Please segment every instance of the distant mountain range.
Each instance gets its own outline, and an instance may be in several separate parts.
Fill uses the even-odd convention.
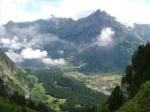
[[[100,10],[97,10],[88,16],[84,18],[78,20],[74,20],[70,18],[57,18],[53,17],[49,19],[45,20],[39,20],[31,22],[19,22],[21,23],[9,22],[4,25],[5,33],[3,36],[8,38],[8,40],[0,40],[4,51],[11,57],[17,57],[17,60],[14,59],[18,64],[26,68],[53,68],[57,69],[56,65],[63,70],[71,70],[86,72],[122,72],[126,65],[130,63],[131,57],[137,46],[146,42],[150,40],[149,31],[150,33],[150,25],[136,24],[132,27],[128,27],[121,23],[116,20],[116,19],[105,12]],[[29,53],[24,51],[33,51],[38,49],[40,53],[46,52],[46,55],[40,57],[32,56],[28,57],[25,53]],[[10,39],[14,41],[9,43],[7,41]],[[10,46],[3,45],[7,43]]]

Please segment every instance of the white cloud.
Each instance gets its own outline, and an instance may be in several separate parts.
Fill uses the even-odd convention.
[[[14,52],[13,50],[8,50],[10,51],[6,52],[6,55],[15,62],[17,63],[21,63],[25,61],[26,60],[30,60],[35,59],[42,62],[44,64],[49,65],[47,66],[52,65],[65,65],[66,63],[66,62],[63,58],[53,59],[48,57],[48,55],[47,51],[42,51],[39,49],[35,49],[35,50],[31,48],[25,48],[27,49],[23,49],[21,52],[21,53]]]
[[[113,28],[108,27],[106,28],[104,28],[101,32],[101,34],[97,36],[97,44],[101,46],[107,46],[111,44],[112,44],[113,40],[113,35],[114,37],[115,33],[112,29]]]
[[[2,47],[3,47],[11,49],[21,49],[22,47],[22,42],[21,44],[18,40],[18,37],[14,37],[11,39],[7,37],[0,37],[1,48]]]
[[[39,60],[46,58],[47,58],[47,51],[42,51],[39,49],[35,49],[35,50],[31,48],[26,48],[22,50],[21,49],[21,53],[18,53],[12,50],[8,50],[10,51],[6,52],[7,56],[11,58],[14,62],[20,63],[27,59],[29,60],[30,58],[30,60],[33,59],[41,59]]]
[[[65,65],[66,63],[66,61],[62,58],[56,59],[46,58],[45,58],[41,61],[44,63],[50,65]]]
[[[10,20],[19,21],[29,21],[34,20],[40,18],[46,18],[50,17],[51,14],[55,15],[59,17],[72,17],[75,19],[79,18],[79,17],[88,15],[88,14],[97,9],[105,10],[105,11],[114,16],[117,17],[118,20],[122,22],[129,23],[137,22],[140,23],[150,23],[150,15],[147,13],[150,12],[150,4],[145,4],[147,3],[142,0],[95,0],[59,0],[59,3],[56,5],[49,1],[45,1],[29,0],[2,0],[1,10],[1,22],[4,23],[5,23]],[[39,12],[33,13],[31,9],[31,12],[25,10],[25,9],[29,3],[33,5],[31,6],[38,8],[39,10]]]
[[[25,59],[41,59],[47,57],[47,52],[45,51],[41,51],[40,49],[36,49],[34,50],[31,48],[25,48],[27,49],[23,49],[21,53],[21,56]]]
[[[41,60],[44,64],[49,65],[62,65],[66,64],[66,62],[63,58],[55,59],[49,58],[48,55],[47,51],[41,51],[40,49],[36,49],[34,50],[31,48],[26,48],[28,49],[23,49],[21,53],[21,56],[25,59],[37,59]]]
[[[21,63],[25,61],[25,60],[29,60],[36,59],[37,61],[41,61],[43,63],[47,65],[63,65],[67,62],[62,58],[54,59],[48,57],[48,55],[47,51],[43,50],[40,50],[46,45],[52,43],[56,41],[60,41],[65,42],[62,40],[58,40],[60,39],[56,36],[51,34],[44,34],[38,33],[38,26],[34,25],[36,26],[33,26],[25,28],[19,28],[15,27],[11,29],[14,35],[7,33],[4,27],[0,27],[0,43],[1,47],[9,49],[8,50],[6,53],[13,61],[17,63]],[[60,51],[61,54],[63,54],[63,51]]]
[[[11,40],[7,38],[1,38],[0,41],[0,43],[5,44],[7,45],[11,43]]]

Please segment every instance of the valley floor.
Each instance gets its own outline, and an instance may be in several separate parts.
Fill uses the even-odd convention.
[[[87,85],[86,86],[92,89],[96,90],[105,94],[106,95],[110,95],[112,91],[116,85],[120,85],[121,77],[121,75],[113,73],[107,73],[91,74],[89,75],[88,73],[88,75],[83,73],[77,72],[67,72],[66,71],[65,76],[72,78],[74,78],[83,82]]]

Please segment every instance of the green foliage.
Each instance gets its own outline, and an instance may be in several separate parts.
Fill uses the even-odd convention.
[[[9,100],[5,98],[0,96],[0,112],[38,112],[34,110],[25,106],[22,106],[17,104],[12,101]]]
[[[38,103],[43,102],[44,103],[48,100],[45,92],[45,87],[44,89],[43,84],[38,82],[38,78],[36,76],[28,74],[26,74],[25,78],[26,80],[27,85],[28,83],[29,90],[29,94],[32,100]]]
[[[89,109],[89,110],[93,108],[98,103],[100,104],[104,102],[106,98],[106,96],[100,92],[94,91],[86,87],[86,85],[80,81],[73,78],[70,78],[63,75],[63,73],[59,72],[51,72],[47,70],[40,70],[42,71],[37,71],[32,74],[35,74],[39,79],[39,81],[43,83],[43,85],[46,89],[46,93],[57,98],[66,99],[66,103],[65,104],[61,106],[63,110],[66,110],[70,112],[75,112],[79,110],[79,112],[81,108],[83,110],[85,109]]]
[[[36,103],[41,102],[46,102],[47,101],[47,97],[45,93],[45,88],[41,85],[43,84],[35,84],[33,88],[30,92],[30,96],[32,100],[38,102]]]
[[[42,100],[38,100],[37,102],[37,97],[36,98],[36,100],[32,100],[28,98],[25,98],[24,94],[19,94],[21,93],[17,91],[13,91],[7,87],[7,83],[6,85],[3,80],[2,80],[0,76],[0,98],[2,95],[2,99],[4,99],[4,101],[0,102],[0,108],[2,112],[5,111],[3,112],[7,111],[5,112],[9,111],[16,112],[20,111],[23,112],[28,112],[27,108],[31,108],[38,111],[43,112],[51,112],[50,106],[49,108],[46,103],[42,102],[43,100],[44,102],[44,97]],[[42,87],[43,86],[40,86],[36,88],[35,92],[40,91],[38,97],[40,95],[41,95],[41,91],[43,95],[44,94],[46,96],[43,91],[44,91]],[[15,106],[17,106],[18,104],[18,108],[15,108]],[[8,102],[5,102],[5,100],[6,98],[7,99],[6,101]],[[8,108],[5,107],[9,106],[8,107]],[[37,95],[33,95],[35,96]],[[39,97],[41,98],[41,96]]]
[[[130,97],[133,97],[137,92],[140,88],[142,84],[146,82],[148,80],[150,80],[150,74],[149,76],[150,70],[150,58],[149,60],[150,54],[150,45],[149,43],[144,46],[139,46],[138,50],[137,50],[133,56],[132,60],[132,64],[128,66],[126,70],[126,74],[122,79],[122,83],[128,83],[130,85],[128,89],[129,89],[129,93]]]
[[[106,103],[108,103],[108,107],[110,111],[113,111],[117,109],[123,104],[125,99],[121,90],[120,91],[120,86],[116,86],[110,97],[108,99]]]
[[[41,83],[38,83],[37,77],[27,74],[27,72],[18,68],[0,49],[0,97],[2,97],[2,101],[0,103],[0,108],[2,112],[32,112],[32,110],[36,110],[42,112],[51,112],[51,108],[47,106],[48,105],[44,102],[48,101],[46,99],[47,97],[45,93],[45,90]],[[28,108],[32,108],[32,109],[28,109]],[[16,109],[15,107],[16,105]],[[32,97],[34,98],[31,98]]]
[[[103,105],[97,107],[97,112],[109,112],[108,105],[103,104]]]
[[[139,91],[135,96],[134,98],[130,100],[125,103],[124,104],[118,111],[115,112],[149,112],[150,110],[150,81],[148,81],[144,84],[143,84]]]
[[[124,75],[122,78],[121,86],[122,90],[119,89],[119,86],[115,88],[111,95],[106,103],[108,106],[110,111],[113,111],[120,108],[120,107],[122,108],[118,111],[116,112],[146,112],[150,111],[150,101],[149,97],[150,93],[150,82],[145,83],[146,81],[150,81],[150,45],[148,42],[148,44],[141,46],[140,46],[133,56],[131,65],[127,66],[125,73],[125,77]],[[123,106],[121,105],[124,104]]]

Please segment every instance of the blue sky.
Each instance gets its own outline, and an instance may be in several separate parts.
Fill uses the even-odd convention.
[[[3,24],[11,20],[16,22],[23,21],[30,21],[35,20],[41,18],[46,19],[53,15],[57,17],[70,17],[74,19],[76,19],[87,16],[88,15],[92,12],[98,9],[104,10],[113,16],[114,16],[120,21],[126,24],[139,23],[150,23],[150,15],[148,15],[150,11],[150,0],[0,0],[0,24]]]
[[[143,0],[145,3],[150,5],[150,0]]]
[[[34,2],[29,2],[31,1],[27,2],[26,6],[25,7],[25,11],[29,12],[27,13],[33,13],[31,14],[38,13],[41,11],[39,6],[36,6],[32,3]],[[59,0],[36,0],[38,1],[34,3],[37,4],[39,4],[44,2],[47,3],[48,3],[54,6],[59,6]]]

